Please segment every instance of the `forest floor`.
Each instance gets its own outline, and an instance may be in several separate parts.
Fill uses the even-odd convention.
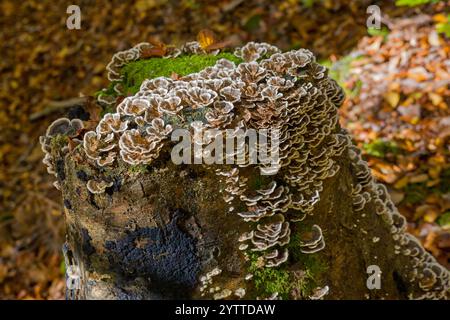
[[[197,33],[204,28],[212,30],[221,38],[234,45],[240,45],[248,41],[262,41],[272,43],[285,50],[303,47],[311,50],[331,69],[331,73],[347,91],[347,99],[340,111],[342,124],[354,135],[354,139],[362,149],[376,177],[388,186],[394,200],[409,222],[409,229],[441,263],[449,267],[450,247],[450,193],[449,138],[450,134],[449,63],[450,48],[448,38],[436,31],[436,25],[448,25],[448,16],[443,14],[444,4],[414,8],[397,7],[390,1],[377,1],[383,14],[391,17],[382,31],[366,29],[366,8],[372,1],[252,1],[233,0],[207,1],[184,0],[176,2],[166,0],[106,1],[99,5],[87,0],[77,1],[82,13],[81,30],[67,30],[66,25],[68,1],[21,1],[5,0],[0,3],[0,51],[2,55],[0,62],[1,85],[0,94],[0,299],[64,299],[64,268],[60,250],[64,239],[63,215],[59,192],[52,185],[52,177],[46,173],[38,138],[52,121],[70,110],[51,108],[54,102],[94,93],[107,85],[105,67],[114,53],[155,37],[164,42],[177,45],[195,39]],[[421,20],[416,17],[422,14],[426,16]]]

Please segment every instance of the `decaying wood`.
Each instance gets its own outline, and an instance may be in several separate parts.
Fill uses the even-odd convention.
[[[137,95],[120,103],[115,114],[105,115],[96,130],[85,133],[83,144],[70,150],[66,147],[67,139],[75,140],[80,123],[66,119],[54,124],[41,140],[50,172],[55,174],[66,207],[67,241],[65,246],[66,264],[80,271],[81,286],[67,289],[68,297],[78,299],[151,299],[196,298],[219,299],[227,298],[264,299],[448,299],[450,283],[449,273],[406,231],[406,221],[397,211],[384,187],[373,180],[369,169],[348,135],[337,123],[337,108],[342,102],[342,92],[335,82],[327,78],[324,69],[315,62],[310,52],[302,50],[282,54],[267,44],[250,44],[235,53],[245,61],[237,67],[228,62],[219,62],[216,66],[240,84],[234,88],[233,109],[217,109],[219,117],[207,116],[209,123],[230,126],[245,122],[247,126],[259,129],[274,125],[282,131],[281,168],[275,175],[262,175],[259,166],[175,164],[170,159],[171,144],[167,138],[174,125],[190,127],[191,123],[179,123],[166,115],[144,120],[138,115],[143,97],[151,97],[158,88],[155,82],[148,82]],[[197,83],[214,79],[220,73],[212,71],[165,82],[165,91],[176,90],[190,80],[195,89],[189,99],[191,104],[205,104],[204,97],[219,97],[220,93],[203,92]],[[369,265],[380,269],[381,287],[374,289],[367,285]],[[161,110],[174,111],[183,100],[166,98],[170,102]],[[135,46],[131,55],[121,52],[120,56],[138,59],[140,50],[150,44]],[[257,82],[263,83],[262,90],[249,98],[247,89]],[[112,76],[119,77],[117,57],[108,67]],[[273,53],[271,58],[256,63],[260,50]],[[146,131],[128,129],[132,120]],[[159,141],[158,149],[153,143],[145,150],[143,141]],[[256,107],[247,107],[254,101],[265,101]],[[190,44],[188,50],[198,50],[198,46]],[[60,136],[65,129],[73,135]],[[177,112],[185,112],[182,105]]]

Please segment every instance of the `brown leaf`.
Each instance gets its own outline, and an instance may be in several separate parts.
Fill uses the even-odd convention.
[[[426,174],[421,174],[417,175],[410,177],[409,182],[412,183],[419,183],[424,182],[428,180],[428,175]]]
[[[90,121],[98,122],[101,118],[101,116],[102,108],[96,103],[92,97],[88,97],[88,98],[84,106],[84,109],[89,113],[90,117]]]
[[[204,29],[200,31],[197,36],[197,40],[199,43],[202,49],[207,50],[207,48],[211,46],[216,43],[217,43],[217,39],[216,36],[213,31],[212,31],[208,29]]]
[[[391,199],[396,205],[400,203],[404,198],[406,193],[395,190],[390,190],[389,193],[391,197]]]
[[[141,58],[160,57],[164,57],[167,53],[167,47],[164,43],[159,40],[155,38],[151,38],[147,41],[154,46],[151,48],[146,49],[141,52]]]
[[[443,97],[441,95],[431,92],[429,93],[428,94],[428,95],[430,99],[434,106],[438,106],[443,100]]]
[[[395,108],[398,104],[400,100],[400,94],[397,92],[392,91],[387,93],[386,92],[385,98],[387,102],[388,102],[390,106]]]
[[[401,189],[405,187],[408,183],[409,181],[409,177],[405,176],[404,176],[395,183],[394,186],[397,189]]]
[[[216,50],[218,49],[222,49],[226,47],[230,46],[231,42],[231,41],[227,40],[229,41],[223,41],[215,43],[212,44],[205,48],[207,49],[204,50],[209,51]]]
[[[143,50],[141,54],[141,58],[160,57],[166,56],[165,55],[167,51],[166,48],[155,47],[153,48]]]

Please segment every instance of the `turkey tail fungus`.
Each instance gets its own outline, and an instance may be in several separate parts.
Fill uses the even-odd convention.
[[[65,291],[69,299],[420,299],[445,299],[449,297],[450,275],[406,230],[406,219],[399,214],[384,186],[374,181],[368,166],[344,129],[339,126],[337,111],[344,98],[343,91],[309,51],[303,49],[286,52],[266,43],[249,43],[233,52],[224,50],[204,51],[198,42],[190,42],[179,48],[168,48],[165,57],[147,57],[152,44],[142,43],[129,50],[117,53],[107,67],[111,87],[98,94],[98,102],[105,110],[103,117],[91,132],[79,121],[60,119],[53,123],[41,140],[49,173],[54,174],[64,202],[67,238],[64,250],[68,271],[67,278],[77,280]],[[250,149],[239,143],[211,164],[185,161],[176,165],[171,156],[177,142],[171,134],[182,128],[193,138],[194,155],[203,154],[210,141],[224,131],[232,139],[239,131],[252,130],[267,133],[256,142],[254,151],[259,155],[266,146],[269,133],[277,131],[277,161],[252,161],[252,154],[246,154],[238,161],[240,151]],[[374,289],[367,285],[369,266],[378,266],[380,286]],[[69,139],[78,146],[68,149]],[[216,149],[216,156],[224,150]]]

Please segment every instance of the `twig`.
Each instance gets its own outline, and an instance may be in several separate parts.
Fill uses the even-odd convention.
[[[54,112],[76,106],[81,105],[82,105],[86,102],[88,97],[79,97],[77,98],[71,98],[66,100],[58,101],[50,101],[47,106],[47,107],[40,111],[34,113],[30,115],[29,119],[30,121],[34,121],[38,119],[46,116]]]

